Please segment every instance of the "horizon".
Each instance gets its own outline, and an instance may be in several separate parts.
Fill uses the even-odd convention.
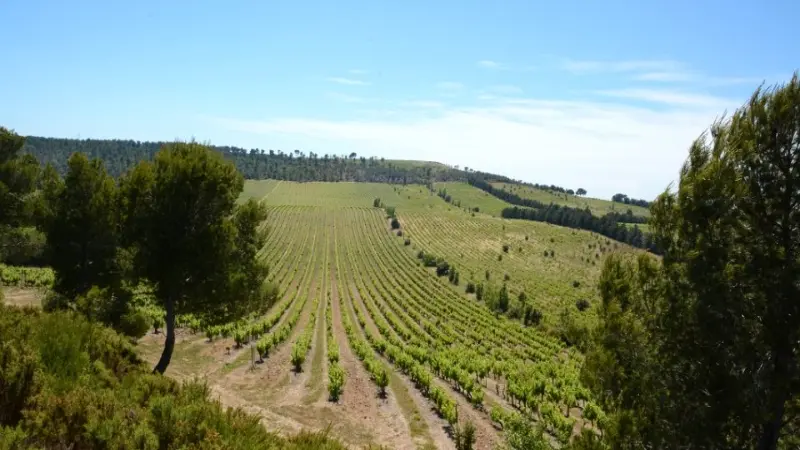
[[[347,1],[332,5],[316,2],[270,5],[254,2],[215,6],[187,2],[159,3],[148,0],[134,4],[112,5],[94,0],[73,6],[50,1],[12,1],[4,6],[6,19],[0,39],[12,43],[4,56],[11,70],[0,73],[0,124],[21,134],[46,137],[168,141],[193,138],[214,145],[347,155],[351,153],[385,159],[430,161],[503,175],[526,182],[586,189],[590,197],[609,198],[618,191],[636,198],[653,199],[676,179],[691,144],[716,119],[742,105],[757,87],[789,81],[800,55],[787,38],[800,4],[786,0],[752,4],[715,1],[699,5],[687,1],[640,4],[620,1],[581,6],[578,12],[565,5],[511,1],[498,5],[449,1],[392,5]],[[752,19],[777,10],[767,22]]]

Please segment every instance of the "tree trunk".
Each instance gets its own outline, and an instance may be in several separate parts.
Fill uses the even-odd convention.
[[[175,322],[174,303],[172,299],[167,299],[165,306],[166,312],[165,322],[166,332],[166,336],[165,345],[161,356],[152,373],[164,374],[170,362],[174,347],[175,339]]]
[[[758,445],[758,450],[773,450],[777,448],[780,432],[783,425],[783,418],[785,414],[785,406],[786,402],[789,398],[789,384],[786,375],[788,372],[789,357],[784,351],[777,351],[775,358],[775,368],[773,378],[775,387],[768,405],[768,418],[766,422],[762,424],[762,430]]]

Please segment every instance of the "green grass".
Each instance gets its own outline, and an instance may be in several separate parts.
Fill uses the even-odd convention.
[[[650,225],[648,224],[641,224],[623,223],[623,225],[627,227],[633,229],[631,228],[637,227],[644,233],[649,233],[650,231]]]
[[[275,180],[246,180],[245,182],[243,191],[237,200],[237,203],[242,203],[251,198],[261,200],[268,196],[277,185],[282,182]]]
[[[453,202],[459,201],[462,208],[466,208],[471,209],[477,207],[481,213],[488,214],[496,217],[500,217],[501,211],[505,208],[512,206],[506,202],[495,197],[490,194],[463,182],[444,182],[435,184],[435,190],[446,189],[447,194],[451,196]]]
[[[625,205],[607,200],[571,195],[543,190],[517,184],[501,183],[491,183],[497,189],[505,189],[520,196],[521,197],[536,200],[545,204],[552,203],[582,209],[588,207],[595,216],[602,216],[610,212],[625,213],[629,208],[635,216],[649,217],[649,209],[633,205]]]

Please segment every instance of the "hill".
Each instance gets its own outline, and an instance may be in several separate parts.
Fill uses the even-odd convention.
[[[552,191],[533,187],[523,184],[495,182],[491,184],[496,188],[507,191],[518,195],[523,198],[534,200],[546,204],[552,203],[579,209],[589,208],[592,213],[597,216],[603,216],[610,213],[619,213],[624,214],[629,208],[634,216],[649,217],[649,210],[641,206],[627,204],[606,200],[575,195],[564,192]]]

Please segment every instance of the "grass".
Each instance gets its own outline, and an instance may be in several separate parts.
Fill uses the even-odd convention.
[[[512,205],[466,183],[458,182],[444,182],[435,184],[435,190],[446,189],[447,194],[451,196],[454,202],[459,201],[462,208],[471,209],[477,207],[481,213],[488,214],[499,218],[502,210]]]
[[[545,204],[552,203],[582,209],[588,207],[595,216],[602,216],[610,212],[625,213],[629,208],[635,216],[649,217],[649,209],[638,206],[621,204],[607,200],[586,197],[582,197],[538,189],[524,185],[503,183],[491,183],[495,188],[507,190],[518,195],[523,198],[527,198],[539,201]]]

